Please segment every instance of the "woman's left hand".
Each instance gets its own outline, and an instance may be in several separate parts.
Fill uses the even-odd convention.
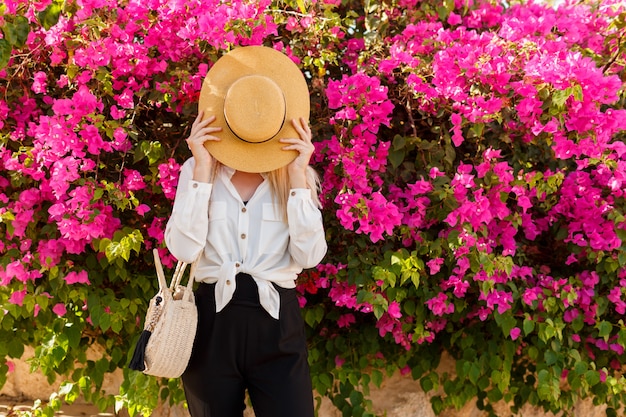
[[[281,149],[286,150],[296,150],[299,154],[288,166],[288,171],[292,188],[306,188],[306,171],[315,148],[312,142],[312,133],[307,121],[305,118],[300,118],[291,120],[293,126],[298,134],[300,138],[281,138],[280,142],[288,144]]]

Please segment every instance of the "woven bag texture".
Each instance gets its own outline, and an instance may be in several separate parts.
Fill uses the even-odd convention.
[[[196,332],[197,322],[197,312],[193,292],[179,299],[174,299],[169,291],[163,291],[162,311],[146,347],[144,373],[159,377],[176,378],[182,375],[189,361]],[[178,287],[182,291],[189,291],[184,287]]]

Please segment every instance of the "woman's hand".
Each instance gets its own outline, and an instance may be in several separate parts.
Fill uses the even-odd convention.
[[[307,188],[306,175],[306,171],[315,148],[312,142],[312,133],[310,128],[306,119],[301,118],[291,120],[292,124],[300,138],[286,138],[280,139],[280,142],[290,144],[283,147],[283,150],[294,150],[298,152],[298,155],[287,167],[290,180],[290,188]]]
[[[209,182],[210,177],[213,164],[213,158],[204,145],[208,141],[218,141],[221,139],[211,134],[221,131],[223,128],[210,126],[215,120],[215,116],[211,116],[203,120],[203,112],[200,112],[193,123],[190,135],[186,140],[188,146],[195,160],[193,180],[201,182]]]

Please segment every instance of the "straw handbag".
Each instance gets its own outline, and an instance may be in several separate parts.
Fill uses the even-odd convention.
[[[187,263],[178,262],[170,286],[168,287],[157,249],[153,250],[159,286],[159,291],[150,301],[149,307],[147,312],[143,331],[137,344],[129,368],[141,371],[146,374],[159,377],[176,378],[182,375],[188,364],[190,358],[197,327],[198,315],[192,287],[194,282],[197,261],[192,263],[187,286],[180,285]]]

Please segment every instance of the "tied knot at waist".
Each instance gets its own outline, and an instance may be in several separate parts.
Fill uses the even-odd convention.
[[[266,280],[254,278],[254,271],[244,271],[240,262],[230,262],[222,265],[216,284],[215,291],[216,312],[221,312],[232,299],[237,286],[237,281],[236,276],[239,274],[245,274],[252,277],[258,288],[259,302],[264,309],[275,319],[279,320],[280,302],[280,295],[276,288],[271,283]]]

